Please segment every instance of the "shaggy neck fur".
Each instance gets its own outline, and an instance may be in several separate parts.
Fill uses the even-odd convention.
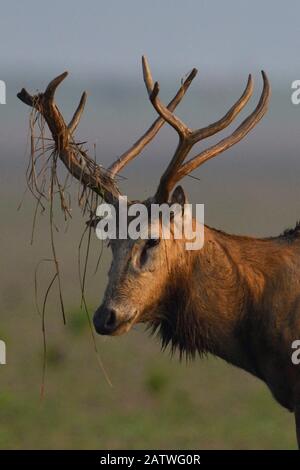
[[[152,323],[153,332],[157,332],[161,338],[163,348],[170,346],[173,353],[177,348],[181,357],[185,355],[189,358],[193,358],[198,353],[202,355],[210,352],[219,356],[230,362],[235,363],[234,357],[236,352],[240,347],[235,337],[235,332],[239,327],[240,321],[244,314],[244,283],[238,282],[239,273],[227,249],[226,244],[222,242],[219,234],[206,226],[205,231],[205,246],[198,252],[185,251],[184,260],[170,274],[170,278],[163,297],[158,308],[159,313],[158,320]],[[238,356],[242,356],[240,350]]]
[[[287,301],[290,291],[298,288],[297,280],[293,274],[299,257],[300,225],[277,237],[260,239],[231,235],[205,226],[205,246],[198,252],[180,250],[183,261],[178,263],[170,274],[164,294],[154,311],[159,313],[151,324],[153,331],[158,333],[161,338],[163,348],[170,346],[172,351],[178,350],[181,356],[185,355],[191,359],[197,354],[212,353],[239,367],[261,378],[268,373],[268,366],[261,358],[267,357],[271,349],[275,347],[285,325],[280,325],[282,312],[288,312],[293,306],[291,296],[291,306]],[[278,295],[284,291],[287,295]],[[277,322],[273,321],[277,314]]]
[[[299,287],[300,257],[300,227],[298,223],[295,229],[287,231],[280,236],[261,239],[231,235],[206,227],[204,247],[198,252],[181,252],[183,262],[179,262],[170,274],[164,294],[154,310],[155,318],[152,322],[152,329],[160,335],[163,347],[170,345],[172,351],[178,350],[181,356],[192,358],[197,354],[212,353],[251,373],[265,382],[278,402],[291,411],[295,409],[295,397],[300,400],[299,371],[291,361],[291,344],[299,335],[300,292]],[[300,427],[298,441],[300,446]],[[174,260],[178,259],[177,252]]]

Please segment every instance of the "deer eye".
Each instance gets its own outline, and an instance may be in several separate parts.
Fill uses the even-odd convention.
[[[152,238],[148,240],[147,241],[145,245],[145,247],[146,249],[151,248],[156,246],[160,243],[160,239],[158,238]]]
[[[147,240],[142,251],[140,259],[140,263],[141,267],[146,262],[147,258],[147,253],[149,249],[153,248],[159,244],[160,243],[160,239],[158,238],[153,238],[148,240]]]

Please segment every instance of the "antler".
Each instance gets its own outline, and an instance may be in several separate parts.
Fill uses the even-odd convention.
[[[240,141],[261,119],[267,110],[270,94],[270,86],[266,75],[262,70],[263,84],[263,90],[258,104],[255,109],[232,134],[197,155],[190,160],[184,163],[187,156],[194,145],[201,140],[211,136],[224,129],[230,125],[238,114],[246,105],[253,92],[253,82],[250,74],[245,90],[239,99],[221,119],[210,125],[202,129],[192,130],[168,109],[161,101],[159,97],[159,86],[158,82],[153,83],[148,62],[144,57],[143,62],[143,69],[144,79],[150,100],[159,115],[167,121],[177,132],[179,136],[179,142],[173,157],[162,176],[154,198],[159,203],[168,201],[169,195],[171,191],[176,183],[208,160],[216,156]]]
[[[64,72],[49,83],[44,93],[42,93],[32,96],[23,88],[17,96],[21,101],[35,109],[43,116],[51,132],[55,145],[56,151],[70,173],[84,185],[103,197],[108,202],[116,204],[121,194],[116,182],[116,175],[123,169],[126,164],[140,154],[143,149],[155,136],[163,125],[165,121],[163,117],[158,117],[145,133],[124,153],[110,166],[108,170],[99,165],[84,152],[74,141],[73,135],[78,125],[85,106],[87,96],[85,92],[83,93],[78,106],[69,124],[67,125],[54,100],[55,91],[60,84],[67,76],[69,72]],[[171,113],[180,102],[185,94],[197,72],[194,68],[187,78],[181,85],[177,93],[166,108]],[[149,83],[153,83],[151,75],[148,76]]]
[[[185,160],[191,149],[196,143],[221,131],[230,125],[238,114],[246,105],[253,92],[253,82],[250,74],[245,90],[239,99],[223,117],[214,123],[201,129],[192,130],[173,113],[177,105],[179,104],[197,73],[197,69],[193,69],[176,94],[167,106],[162,103],[159,97],[159,84],[153,81],[149,65],[145,57],[142,58],[144,79],[150,100],[159,115],[156,120],[143,135],[106,170],[87,155],[74,140],[73,135],[78,125],[85,106],[87,96],[84,92],[77,108],[69,124],[66,124],[54,100],[55,90],[69,73],[65,72],[51,81],[44,92],[33,96],[28,93],[24,88],[17,95],[20,100],[40,112],[47,123],[52,135],[57,153],[71,174],[84,185],[103,197],[108,202],[116,203],[121,194],[116,182],[116,176],[130,161],[134,159],[155,136],[166,121],[178,132],[179,142],[173,157],[161,178],[154,199],[159,202],[164,202],[168,200],[170,192],[178,181],[208,160],[221,153],[238,142],[256,125],[266,112],[270,95],[270,87],[266,74],[262,71],[263,81],[263,89],[259,103],[255,109],[232,134],[197,155],[187,162]]]

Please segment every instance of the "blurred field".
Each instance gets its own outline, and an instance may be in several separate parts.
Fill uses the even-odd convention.
[[[38,221],[33,246],[29,246],[34,208],[33,200],[27,196],[21,212],[15,211],[24,189],[26,121],[29,112],[10,97],[12,104],[5,119],[3,157],[0,161],[0,247],[1,255],[0,284],[0,338],[7,341],[7,366],[0,366],[0,448],[132,448],[269,449],[296,447],[293,416],[277,405],[264,385],[245,373],[212,358],[187,365],[161,352],[158,342],[139,328],[122,338],[110,339],[96,338],[100,354],[114,386],[109,387],[99,369],[85,315],[78,308],[80,300],[77,266],[78,244],[85,220],[75,211],[66,235],[63,230],[56,235],[58,255],[61,265],[63,287],[68,323],[63,327],[56,289],[50,294],[46,317],[47,346],[48,350],[45,398],[41,402],[39,392],[41,383],[43,353],[41,320],[36,311],[34,297],[34,273],[39,260],[50,257],[49,228],[47,213]],[[213,161],[198,172],[201,181],[187,179],[184,183],[192,202],[205,202],[205,223],[230,232],[258,235],[273,235],[294,224],[300,213],[299,187],[300,161],[298,157],[299,135],[296,116],[299,111],[290,105],[288,92],[275,94],[269,116],[255,131],[225,157]],[[93,97],[80,128],[80,137],[93,143],[99,137],[99,154],[104,165],[121,150],[130,145],[151,121],[153,113],[145,101],[143,84],[130,83],[123,89],[123,82],[115,82],[114,87],[123,100],[120,104],[114,97],[109,84],[92,82],[89,88]],[[151,192],[175,145],[174,134],[167,127],[155,142],[147,148],[144,159],[139,159],[124,173],[128,179],[121,184],[131,197],[144,197]],[[236,86],[229,87],[232,95],[213,90],[205,86],[195,90],[196,101],[190,94],[181,112],[199,124],[199,113],[204,124],[214,119],[236,99]],[[109,256],[106,250],[97,275],[92,275],[100,248],[95,242],[91,250],[91,263],[87,280],[87,298],[91,311],[100,304],[106,281]],[[64,113],[74,109],[74,101],[86,84],[79,84],[65,88],[61,97]],[[40,266],[38,291],[40,304],[53,272],[49,263]],[[113,138],[111,133],[117,122],[122,124]],[[24,84],[20,78],[20,84],[10,87],[14,91]],[[282,130],[282,112],[287,120]],[[138,105],[131,104],[138,93]],[[273,138],[280,127],[280,139]],[[199,112],[198,98],[203,108]]]
[[[97,345],[114,387],[107,384],[97,362],[85,313],[79,309],[79,287],[77,279],[77,245],[80,234],[80,218],[69,234],[58,236],[58,247],[62,256],[68,325],[63,326],[56,298],[56,291],[52,294],[46,316],[47,346],[47,365],[45,397],[41,401],[39,393],[41,383],[43,354],[41,320],[34,307],[34,269],[38,260],[48,256],[47,218],[43,218],[39,225],[37,241],[33,248],[29,245],[32,204],[26,204],[22,213],[16,213],[14,204],[1,204],[1,217],[8,222],[2,226],[1,320],[0,337],[7,342],[7,365],[0,367],[0,449],[38,448],[59,449],[161,448],[232,449],[287,449],[296,447],[293,416],[277,405],[264,385],[249,375],[211,357],[191,364],[179,363],[178,359],[161,352],[157,341],[139,328],[124,337],[104,339],[97,337]],[[106,282],[105,277],[108,260],[107,255],[97,276],[89,275],[88,299],[92,310],[99,303]],[[39,293],[41,299],[50,275],[49,265],[41,270]],[[93,254],[92,265],[97,257]]]
[[[266,388],[255,379],[213,358],[191,365],[179,364],[175,357],[172,361],[167,354],[161,354],[156,341],[147,338],[143,332],[135,331],[123,338],[98,341],[102,357],[113,384],[112,388],[106,383],[95,359],[88,327],[83,312],[74,310],[70,315],[68,326],[62,327],[58,318],[54,319],[57,324],[48,336],[46,396],[41,402],[39,395],[42,366],[42,345],[38,319],[33,313],[20,311],[10,312],[10,316],[1,326],[1,336],[7,340],[8,354],[8,365],[1,366],[0,417],[0,448],[57,448],[108,449],[113,448],[134,449],[138,448],[255,449],[295,448],[293,417],[275,404]]]

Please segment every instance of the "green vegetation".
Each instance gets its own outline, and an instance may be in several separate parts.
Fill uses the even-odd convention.
[[[18,317],[18,328],[25,332],[30,331],[30,338],[24,333],[23,340],[16,343],[12,340],[8,343],[8,365],[0,367],[1,380],[0,399],[0,448],[211,448],[240,448],[295,448],[293,416],[275,403],[265,386],[249,375],[213,358],[198,360],[193,364],[187,364],[160,352],[158,343],[141,330],[119,338],[96,338],[101,357],[113,383],[113,388],[107,384],[97,362],[89,329],[83,312],[69,313],[70,322],[64,327],[55,314],[48,320],[47,367],[44,399],[40,398],[40,387],[42,379],[42,338],[39,319],[36,315],[23,314]],[[2,326],[9,338],[15,337],[16,312],[8,317]],[[85,320],[81,324],[81,314]]]

